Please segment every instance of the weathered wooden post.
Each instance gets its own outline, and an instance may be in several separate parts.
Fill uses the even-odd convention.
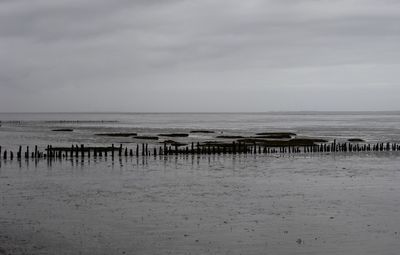
[[[19,146],[19,149],[17,154],[17,158],[20,159],[21,159],[22,150],[22,146]],[[1,150],[0,152],[1,154]]]

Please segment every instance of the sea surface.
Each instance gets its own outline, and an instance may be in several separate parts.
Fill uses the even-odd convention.
[[[389,254],[397,255],[400,248],[400,151],[387,152],[322,153],[302,154],[172,155],[152,157],[81,158],[4,160],[0,157],[0,254],[233,254],[355,254],[364,255]],[[299,137],[313,137],[342,140],[361,138],[369,142],[400,142],[400,112],[276,112],[272,113],[170,113],[76,113],[0,114],[0,146],[6,149],[37,145],[42,149],[48,144],[60,146],[75,144],[96,145],[123,144],[129,146],[144,142],[159,146],[159,141],[144,141],[129,137],[118,138],[95,136],[99,132],[136,132],[140,135],[156,135],[162,133],[187,133],[193,130],[213,130],[214,134],[192,134],[187,138],[173,139],[184,142],[214,140],[219,134],[251,136],[258,132],[287,131],[297,133]],[[74,132],[55,132],[51,130],[70,127]]]
[[[43,147],[48,144],[55,145],[69,145],[74,144],[101,145],[113,143],[126,143],[124,144],[143,142],[130,138],[103,138],[94,134],[109,132],[135,132],[141,135],[156,135],[162,133],[187,133],[192,130],[208,130],[215,131],[215,134],[191,134],[185,141],[202,141],[213,140],[218,135],[253,135],[258,132],[281,131],[288,131],[296,133],[300,136],[325,138],[329,140],[345,140],[349,138],[361,138],[369,142],[400,142],[400,112],[273,112],[269,113],[40,113],[32,114],[18,113],[0,113],[0,145],[13,148],[20,145],[38,145]],[[75,130],[72,132],[52,132],[53,129],[68,128]]]

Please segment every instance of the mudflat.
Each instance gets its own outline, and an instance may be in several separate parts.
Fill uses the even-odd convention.
[[[375,254],[397,254],[400,247],[400,223],[398,219],[400,208],[400,173],[398,169],[400,158],[388,151],[365,154],[326,154],[281,156],[273,155],[229,155],[169,156],[141,158],[103,159],[72,159],[68,161],[1,161],[0,170],[0,254]]]

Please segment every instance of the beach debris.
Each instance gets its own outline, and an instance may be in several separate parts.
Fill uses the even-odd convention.
[[[59,129],[54,129],[51,131],[56,132],[71,132],[75,131],[72,129],[66,128],[63,128]]]
[[[296,243],[300,245],[301,244],[303,243],[303,240],[300,238],[299,237],[296,241]]]

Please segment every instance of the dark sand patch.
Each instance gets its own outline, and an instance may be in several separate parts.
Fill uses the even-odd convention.
[[[274,140],[254,139],[244,139],[236,140],[239,142],[249,144],[257,144],[269,147],[273,147],[292,146],[310,146],[315,145],[318,143],[323,143],[328,142],[327,140],[314,138],[296,138],[298,139],[293,139],[285,141],[279,140]]]
[[[173,146],[178,146],[178,147],[182,146],[186,146],[188,144],[186,143],[182,143],[175,141],[171,140],[167,140],[160,143]]]
[[[202,133],[207,134],[215,133],[215,131],[207,130],[193,130],[191,131],[190,132],[190,133],[194,133],[194,134],[198,133]]]
[[[291,139],[293,136],[285,134],[278,134],[274,135],[258,135],[255,137],[250,137],[252,138],[256,138],[273,139]]]
[[[159,134],[159,136],[166,137],[188,137],[189,135],[185,133],[172,133],[170,134]]]
[[[358,138],[352,138],[348,139],[348,142],[365,142],[365,140]]]
[[[132,138],[134,138],[134,139],[149,140],[158,140],[160,139],[156,136],[136,136]]]
[[[237,136],[231,135],[233,136],[229,135],[221,135],[223,136],[218,136],[215,138],[226,139],[236,139],[245,138],[242,136]]]
[[[114,137],[126,137],[137,136],[137,133],[99,133],[101,134],[94,134],[97,136]]]
[[[296,136],[297,134],[290,132],[261,132],[263,133],[258,133],[255,135],[260,136],[273,136],[277,137],[284,136]]]

